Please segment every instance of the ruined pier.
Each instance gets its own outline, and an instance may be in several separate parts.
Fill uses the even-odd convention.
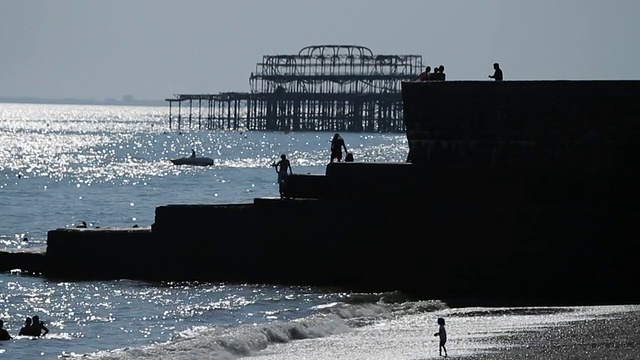
[[[353,45],[315,45],[303,48],[296,55],[265,55],[249,78],[250,92],[227,92],[215,94],[178,94],[166,99],[169,105],[169,125],[178,129],[187,128],[205,129],[279,131],[330,131],[353,132],[404,132],[401,83],[416,78],[422,70],[422,55],[377,55],[366,47]]]

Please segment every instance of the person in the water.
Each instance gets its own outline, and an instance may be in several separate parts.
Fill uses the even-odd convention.
[[[13,338],[9,335],[8,331],[3,328],[4,323],[3,320],[0,320],[0,341],[5,340],[10,340]]]
[[[36,336],[42,336],[46,335],[49,331],[47,327],[39,320],[39,316],[35,314],[32,318],[33,335]]]
[[[32,321],[31,317],[27,317],[25,320],[25,324],[24,325],[20,330],[18,335],[23,336],[33,336],[33,330]]]

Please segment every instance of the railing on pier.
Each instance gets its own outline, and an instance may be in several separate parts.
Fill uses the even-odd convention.
[[[422,70],[422,57],[418,55],[375,55],[366,47],[350,45],[317,45],[303,48],[297,55],[265,55],[250,78],[251,93],[230,92],[215,94],[179,94],[169,99],[169,124],[172,129],[174,120],[178,129],[186,126],[201,129],[237,129],[272,131],[332,131],[401,132],[405,131],[402,112],[401,82],[414,79]],[[174,116],[173,109],[177,104],[178,111]]]

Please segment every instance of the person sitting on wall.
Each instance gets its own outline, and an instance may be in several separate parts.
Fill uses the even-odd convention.
[[[500,68],[498,63],[494,63],[493,66],[494,70],[494,74],[487,77],[492,78],[496,81],[503,81],[503,73],[501,69]]]
[[[342,137],[337,133],[335,133],[331,142],[331,146],[330,148],[331,152],[331,156],[330,163],[332,163],[336,158],[337,162],[343,161],[342,160],[342,149],[344,149],[345,153],[348,152],[344,141]]]
[[[431,68],[430,66],[426,66],[425,71],[420,74],[419,76],[414,79],[414,81],[426,81],[430,80],[431,75]]]
[[[439,67],[435,66],[437,67],[434,67],[433,72],[430,77],[430,81],[434,81],[438,80],[439,76]]]
[[[345,162],[354,162],[354,160],[353,153],[349,152],[348,152],[345,157]]]
[[[438,68],[438,75],[439,75],[437,80],[444,81],[445,81],[446,77],[446,73],[445,75],[444,70],[445,69],[443,65],[440,65]]]

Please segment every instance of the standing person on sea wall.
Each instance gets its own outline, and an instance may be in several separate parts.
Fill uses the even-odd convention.
[[[290,163],[285,154],[281,154],[281,160],[274,164],[275,170],[278,175],[278,179],[277,179],[279,187],[279,191],[281,199],[285,197],[284,190],[284,184],[288,176],[292,174],[292,169]]]
[[[494,63],[493,66],[494,70],[494,74],[487,77],[492,78],[496,81],[503,81],[503,73],[498,63]]]
[[[330,163],[332,163],[336,158],[337,162],[343,161],[342,160],[342,150],[343,148],[346,154],[348,151],[346,147],[345,143],[342,137],[337,133],[335,133],[331,142],[331,146],[330,148],[331,152],[331,156]]]

